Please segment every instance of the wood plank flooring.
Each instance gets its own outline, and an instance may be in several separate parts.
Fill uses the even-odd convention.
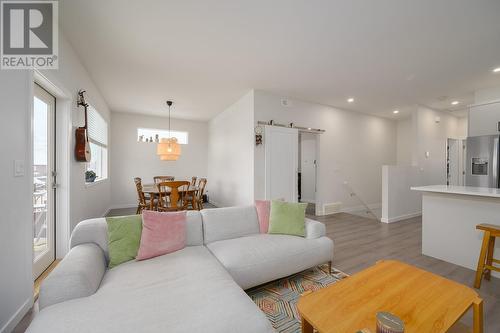
[[[383,259],[396,259],[413,265],[463,284],[472,287],[474,279],[474,271],[427,256],[421,254],[422,241],[421,237],[422,225],[420,217],[414,218],[391,224],[380,223],[375,220],[343,213],[320,217],[312,216],[308,217],[325,223],[328,237],[334,239],[334,259],[333,266],[349,274],[353,274],[372,265],[377,261]],[[500,279],[492,278],[491,282],[483,281],[482,287],[478,292],[484,301],[485,333],[500,333]],[[472,310],[468,312],[462,321],[468,326],[472,326]]]

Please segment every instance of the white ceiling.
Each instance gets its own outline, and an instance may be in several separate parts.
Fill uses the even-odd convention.
[[[246,0],[182,0],[176,1],[154,0],[131,1],[109,0],[63,0],[60,17],[63,32],[78,54],[113,111],[166,115],[165,99],[175,100],[172,117],[206,120],[220,112],[251,88],[266,90],[282,95],[358,111],[393,117],[392,110],[399,109],[402,117],[407,107],[417,103],[447,110],[452,100],[459,99],[462,106],[473,101],[473,90],[500,85],[500,74],[493,74],[492,69],[500,66],[500,0],[494,0]],[[346,98],[355,97],[355,103],[347,104]]]

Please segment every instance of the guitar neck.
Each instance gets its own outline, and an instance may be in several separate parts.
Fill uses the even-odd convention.
[[[85,105],[84,104],[84,109],[85,123],[84,128],[87,129],[88,129],[87,111],[87,107],[89,106]]]

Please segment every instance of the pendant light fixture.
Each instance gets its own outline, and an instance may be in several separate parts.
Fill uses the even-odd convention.
[[[181,154],[181,149],[179,144],[177,138],[171,136],[171,125],[170,127],[171,119],[170,115],[171,111],[171,107],[173,103],[172,101],[167,101],[169,112],[169,133],[168,138],[161,138],[157,146],[157,153],[160,157],[160,160],[167,161],[173,161],[177,160]]]

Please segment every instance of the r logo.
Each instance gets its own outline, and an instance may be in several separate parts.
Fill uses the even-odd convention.
[[[35,1],[31,2],[23,1],[2,1],[2,43],[3,55],[52,55],[54,43],[53,38],[54,3],[50,1]]]

